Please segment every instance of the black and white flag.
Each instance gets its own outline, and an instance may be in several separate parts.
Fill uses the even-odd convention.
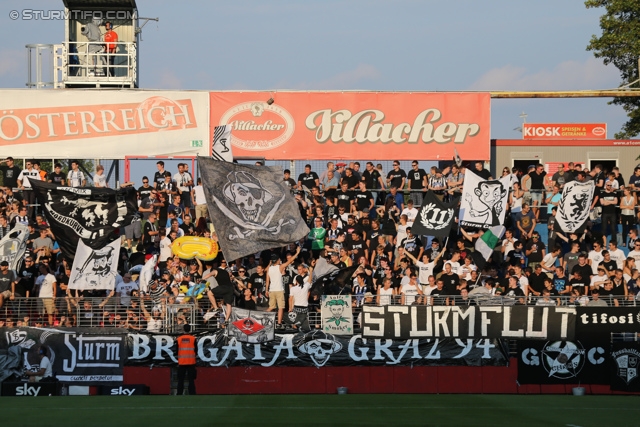
[[[593,198],[595,186],[593,181],[584,182],[572,181],[564,185],[560,203],[559,201],[556,217],[555,228],[559,231],[568,233],[577,232],[584,228],[586,222],[589,218],[590,208]]]
[[[29,237],[29,227],[21,223],[17,223],[12,230],[0,240],[0,261],[7,261],[9,264],[9,269],[16,271],[18,268],[22,260],[27,248],[27,241]]]
[[[232,125],[228,124],[226,125],[222,125],[214,127],[214,134],[212,144],[212,157],[215,159],[220,161],[233,162],[233,157],[231,145],[231,135]]]
[[[32,187],[49,223],[64,256],[68,259],[73,259],[80,239],[87,245],[94,249],[99,249],[107,245],[117,238],[116,231],[121,227],[128,226],[138,210],[136,192],[132,187],[116,190],[105,188],[81,187],[63,187],[40,181],[32,181]]]
[[[118,274],[117,269],[121,243],[119,238],[108,245],[100,249],[95,250],[86,245],[81,241],[79,241],[74,260],[68,286],[69,289],[88,290],[103,290],[101,289],[114,290]]]
[[[229,319],[228,334],[229,338],[236,338],[239,342],[254,343],[262,343],[272,341],[275,337],[275,312],[254,311],[233,307]]]
[[[511,180],[509,176],[496,180],[486,180],[469,170],[466,171],[462,195],[459,217],[459,226],[470,227],[487,229],[491,227],[504,224],[510,184]]]
[[[455,207],[458,202],[458,198],[448,204],[446,204],[436,197],[432,191],[428,191],[426,195],[412,227],[412,234],[418,236],[424,235],[444,238],[448,236],[455,219]]]
[[[252,166],[223,162],[208,158],[198,157],[198,163],[207,200],[209,213],[218,236],[218,242],[226,259],[233,260],[264,250],[284,246],[308,236],[309,229],[301,217],[296,201],[284,185],[282,179],[282,171],[281,167]]]

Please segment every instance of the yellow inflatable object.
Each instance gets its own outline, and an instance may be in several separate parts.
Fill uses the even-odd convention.
[[[217,242],[211,239],[207,238],[191,236],[184,236],[176,239],[172,245],[172,253],[183,259],[190,259],[197,258],[203,261],[209,261],[214,259],[218,256],[219,248]]]

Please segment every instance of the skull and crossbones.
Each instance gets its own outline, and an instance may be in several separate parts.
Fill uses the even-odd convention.
[[[335,340],[334,336],[320,331],[315,331],[305,335],[303,339],[304,343],[298,347],[302,353],[308,354],[317,367],[321,367],[324,366],[332,354],[339,352],[342,348],[342,344]]]
[[[244,172],[232,172],[227,176],[229,181],[225,186],[223,191],[226,198],[234,203],[246,221],[254,223],[258,222],[263,208],[266,203],[273,199],[273,195],[263,187],[262,183],[251,174]]]

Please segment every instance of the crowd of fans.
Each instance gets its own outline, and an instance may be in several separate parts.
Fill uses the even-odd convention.
[[[28,250],[15,272],[4,262],[0,263],[0,326],[113,326],[154,332],[180,331],[185,323],[204,328],[225,327],[232,306],[278,312],[278,324],[283,323],[283,311],[308,313],[312,326],[318,326],[322,289],[313,286],[313,278],[332,265],[349,272],[348,279],[330,291],[351,295],[355,314],[363,304],[417,304],[440,305],[508,304],[615,306],[634,303],[640,287],[640,274],[635,264],[640,260],[640,241],[637,234],[636,184],[640,185],[640,167],[636,167],[627,184],[617,168],[605,172],[599,164],[589,171],[576,164],[561,165],[556,173],[546,174],[543,165],[532,165],[526,170],[505,167],[500,174],[511,182],[506,219],[507,232],[482,270],[474,265],[472,253],[480,232],[455,226],[445,240],[412,234],[412,227],[427,190],[443,201],[454,201],[461,193],[467,168],[453,164],[443,169],[432,167],[428,173],[414,160],[410,171],[404,171],[396,160],[388,173],[379,164],[331,163],[319,174],[308,165],[295,181],[287,169],[282,180],[290,188],[311,231],[305,240],[236,260],[225,260],[221,255],[212,262],[179,259],[172,254],[172,241],[183,235],[217,238],[208,214],[201,180],[194,181],[186,163],[179,164],[176,174],[166,171],[161,160],[152,178],[144,177],[138,190],[139,216],[121,231],[122,243],[115,288],[111,291],[79,291],[67,289],[72,266],[61,255],[57,241],[65,236],[55,236],[39,210],[28,180],[44,180],[61,185],[83,186],[88,182],[77,161],[65,173],[59,163],[47,174],[36,161],[26,161],[24,171],[10,157],[0,163],[3,185],[0,194],[0,239],[19,223],[29,225]],[[589,221],[583,233],[566,235],[554,229],[555,217],[563,186],[572,181],[593,181],[596,188]],[[139,283],[140,268],[154,255],[159,255],[154,276],[148,283]],[[483,178],[493,178],[481,161],[467,166]],[[91,180],[95,186],[107,186],[102,167]]]

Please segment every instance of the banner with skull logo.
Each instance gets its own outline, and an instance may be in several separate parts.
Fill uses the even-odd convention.
[[[455,207],[458,202],[458,198],[448,204],[446,204],[436,197],[432,191],[428,191],[412,227],[412,234],[418,236],[424,235],[442,238],[448,237],[455,218]]]
[[[571,181],[564,186],[561,198],[558,205],[555,226],[556,230],[568,233],[579,232],[584,228],[589,217],[590,208],[593,198],[595,186],[593,181],[585,182]]]
[[[29,227],[23,224],[17,223],[12,230],[0,240],[0,261],[8,261],[10,270],[17,270],[22,260],[27,248],[27,241],[29,237]]]
[[[73,259],[80,239],[92,249],[99,249],[106,246],[117,237],[115,233],[120,227],[124,227],[130,224],[138,209],[136,191],[132,187],[116,190],[105,188],[79,187],[63,187],[40,181],[32,181],[32,187],[48,221],[64,256],[69,260]]]
[[[217,232],[220,246],[226,259],[233,260],[264,250],[282,246],[301,239],[307,236],[309,229],[300,215],[298,205],[283,182],[283,173],[281,167],[252,166],[223,162],[208,158],[198,157],[198,163],[202,179],[210,216]]]
[[[102,289],[113,290],[116,284],[118,260],[121,244],[119,238],[103,248],[95,250],[87,246],[81,241],[79,241],[73,264],[68,286],[69,289],[90,290],[97,290]]]
[[[354,331],[351,295],[323,295],[321,307],[322,325],[322,329],[324,332],[336,335],[353,335]]]
[[[465,174],[459,217],[459,226],[487,229],[499,225],[504,225],[505,219],[506,208],[511,181],[511,176],[504,177],[498,180],[485,180],[468,169]]]

